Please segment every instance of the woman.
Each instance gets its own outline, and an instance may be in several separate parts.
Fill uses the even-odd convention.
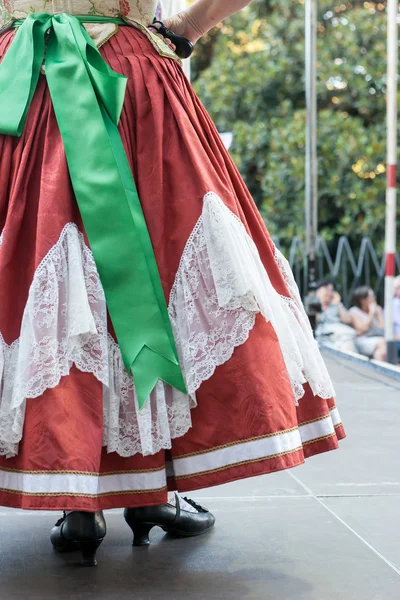
[[[353,302],[354,306],[350,310],[357,336],[356,341],[356,347],[359,352],[367,357],[382,361],[386,361],[386,343],[384,337],[384,320],[382,308],[377,304],[375,295],[372,289],[367,286],[361,286],[354,291]]]
[[[331,281],[321,281],[318,285],[316,292],[317,297],[320,301],[322,310],[318,317],[318,323],[315,334],[317,341],[330,346],[336,349],[351,352],[355,350],[354,344],[355,332],[352,326],[352,316],[346,309],[342,303],[340,296],[335,290]]]
[[[393,311],[394,335],[396,340],[400,342],[400,276],[394,277],[393,287],[394,285]]]
[[[186,79],[172,46],[149,28],[156,6],[156,0],[89,2],[77,0],[68,3],[69,14],[27,14],[42,7],[42,2],[0,2],[5,26],[17,21],[18,31],[4,29],[0,39],[0,221],[0,376],[0,505],[23,508],[66,511],[52,532],[52,544],[61,551],[82,549],[84,564],[95,564],[94,554],[105,534],[104,509],[126,507],[125,518],[133,530],[136,544],[148,543],[148,531],[157,524],[176,535],[198,535],[214,524],[213,516],[190,499],[186,505],[167,492],[194,490],[296,466],[312,455],[336,448],[344,433],[334,401],[330,379],[314,341],[289,265],[273,244],[247,190],[210,119]],[[250,0],[199,0],[166,24],[193,43],[218,22],[248,4]]]

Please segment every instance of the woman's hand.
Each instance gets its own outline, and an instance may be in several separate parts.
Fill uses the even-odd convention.
[[[335,305],[339,305],[341,302],[341,298],[340,294],[336,291],[333,294],[332,303]]]
[[[368,308],[368,314],[372,316],[377,314],[377,312],[378,306],[376,302],[371,302]]]
[[[182,59],[190,57],[192,53],[194,48],[194,44],[189,40],[183,36],[178,34],[167,27],[165,23],[160,21],[154,21],[150,26],[150,28],[157,32],[158,36],[165,41],[172,50]]]
[[[190,25],[186,17],[185,11],[184,11],[164,20],[165,25],[168,29],[176,34],[186,38],[193,43],[193,44],[197,42],[200,36]]]
[[[376,312],[376,319],[377,317],[379,327],[383,329],[385,328],[385,322],[384,317],[383,310],[381,306],[377,305]]]
[[[159,29],[160,25],[156,23],[154,24],[149,25],[149,29],[155,33],[169,46],[172,51],[176,51],[176,46],[172,43],[170,39],[166,38],[159,33]],[[167,28],[169,29],[169,26],[165,23]]]

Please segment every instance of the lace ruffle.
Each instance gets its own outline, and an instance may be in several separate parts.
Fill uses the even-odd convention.
[[[111,452],[116,451],[120,456],[129,457],[139,452],[143,455],[152,455],[163,449],[171,449],[171,440],[183,436],[191,426],[191,408],[196,407],[195,396],[191,398],[161,381],[157,383],[145,405],[139,410],[133,378],[126,372],[118,344],[109,335],[109,386],[104,386],[103,403],[104,427],[103,444]]]
[[[169,307],[169,314],[182,368],[185,374],[188,392],[193,394],[204,381],[212,376],[217,366],[222,365],[230,359],[235,348],[246,341],[253,326],[258,309],[251,295],[245,298],[233,287],[237,281],[237,270],[233,271],[229,259],[216,260],[218,254],[224,256],[224,240],[222,231],[218,232],[218,225],[213,223],[208,214],[212,208],[212,203],[221,200],[212,194],[205,196],[203,212],[186,244],[170,296]],[[249,310],[243,310],[242,304],[246,305]]]
[[[197,389],[200,383],[212,375],[216,367],[229,360],[235,348],[245,342],[255,322],[256,313],[261,313],[267,321],[271,322],[277,335],[291,382],[296,403],[304,394],[303,385],[308,382],[314,394],[327,399],[334,395],[332,384],[315,342],[292,275],[282,256],[276,255],[280,267],[289,284],[290,298],[283,297],[276,292],[262,263],[257,248],[239,219],[228,209],[217,195],[211,192],[205,196],[203,212],[186,245],[170,297],[169,312],[181,362],[187,381],[189,393]]]
[[[281,296],[283,302],[286,304],[292,315],[290,318],[291,321],[295,320],[303,335],[298,336],[298,343],[303,358],[302,364],[298,363],[297,367],[301,369],[305,379],[309,383],[314,394],[324,399],[328,399],[335,396],[333,385],[317,344],[314,338],[311,326],[303,305],[298,288],[288,261],[275,246],[275,259],[278,265],[290,294],[290,298]],[[304,395],[304,391],[299,397]],[[299,387],[298,394],[301,391]]]
[[[123,456],[130,456],[139,452],[144,455],[156,453],[163,448],[171,448],[171,438],[185,434],[191,425],[190,408],[196,405],[194,400],[159,382],[142,411],[137,411],[133,379],[125,371],[118,346],[107,332],[107,315],[105,298],[91,251],[85,246],[84,239],[74,224],[66,224],[57,243],[49,252],[36,270],[23,316],[20,338],[9,347],[0,334],[0,454],[10,456],[17,454],[18,444],[22,437],[26,398],[37,398],[47,389],[57,386],[61,378],[69,373],[73,363],[82,371],[92,373],[104,386],[104,442],[109,452],[116,451]]]

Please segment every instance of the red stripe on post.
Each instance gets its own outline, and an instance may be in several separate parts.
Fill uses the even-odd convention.
[[[387,166],[387,179],[388,187],[396,188],[396,164],[392,164]]]
[[[393,253],[388,253],[386,256],[386,276],[389,277],[394,277],[395,273],[395,254]]]

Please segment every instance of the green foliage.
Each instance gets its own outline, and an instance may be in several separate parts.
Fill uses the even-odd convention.
[[[304,234],[305,107],[304,80],[304,0],[254,0],[251,5],[215,30],[200,44],[193,62],[195,88],[221,131],[234,131],[234,141],[231,152],[273,235],[279,237],[285,247],[293,236]],[[369,235],[378,246],[383,241],[385,208],[385,134],[386,16],[384,3],[350,2],[335,5],[332,1],[320,0],[318,27],[318,88],[319,215],[320,233],[333,241],[340,235],[348,235],[356,247],[362,236]]]

